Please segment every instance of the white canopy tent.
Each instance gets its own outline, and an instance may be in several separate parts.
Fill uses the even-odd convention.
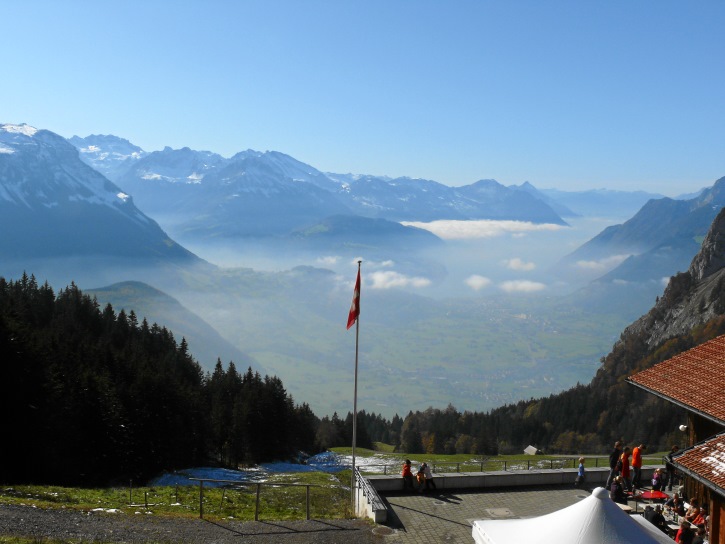
[[[505,520],[477,520],[473,522],[472,536],[477,544],[656,544],[672,544],[672,540],[647,521],[641,516],[631,516],[620,509],[618,505],[611,500],[607,491],[601,487],[595,488],[590,496],[576,504],[550,514],[534,518]]]

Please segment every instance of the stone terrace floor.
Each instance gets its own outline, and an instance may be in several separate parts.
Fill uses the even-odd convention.
[[[569,506],[589,496],[592,489],[579,489],[568,486],[538,486],[527,488],[510,488],[483,490],[469,490],[458,492],[442,492],[438,494],[388,494],[383,498],[389,505],[388,521],[385,527],[380,526],[372,531],[383,539],[379,540],[391,544],[472,543],[472,521],[479,519],[508,519],[533,517],[547,514]],[[629,504],[634,508],[634,503]]]

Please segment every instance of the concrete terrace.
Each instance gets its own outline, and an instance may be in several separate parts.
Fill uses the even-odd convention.
[[[447,491],[429,494],[390,495],[384,498],[389,510],[387,524],[372,530],[379,535],[386,535],[385,542],[405,544],[427,544],[439,542],[454,543],[472,543],[472,521],[479,519],[508,519],[534,517],[547,514],[569,506],[589,496],[591,488],[577,489],[572,486],[538,486],[506,489]]]
[[[566,469],[515,471],[502,471],[494,473],[462,473],[440,474],[435,479],[438,490],[430,493],[403,493],[400,476],[371,476],[366,479],[376,491],[384,512],[384,519],[378,514],[378,525],[372,532],[384,542],[407,544],[472,542],[471,530],[473,521],[477,519],[510,519],[540,516],[565,508],[589,496],[594,487],[603,486],[609,471],[604,468],[587,469],[587,482],[582,489],[573,486],[576,469]],[[642,511],[644,504],[631,500],[629,504],[635,514]],[[643,467],[643,478],[649,478],[656,466]]]

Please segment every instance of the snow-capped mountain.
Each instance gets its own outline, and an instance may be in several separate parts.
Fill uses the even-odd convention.
[[[232,157],[232,161],[255,158],[268,165],[273,171],[277,172],[281,175],[294,181],[301,181],[306,182],[333,193],[337,193],[340,189],[340,184],[313,167],[283,153],[272,151],[261,152],[252,150],[248,150],[239,153]]]
[[[433,221],[439,219],[465,219],[478,215],[480,204],[457,194],[454,189],[434,181],[404,177],[398,178],[391,178],[383,176],[339,174],[329,173],[329,177],[341,184],[341,197],[356,213],[365,217],[387,219],[397,221]]]
[[[81,160],[106,176],[109,180],[114,180],[119,173],[128,169],[132,163],[147,155],[142,149],[125,139],[110,135],[91,135],[84,138],[75,135],[67,140],[79,150]]]
[[[152,219],[142,213],[135,205],[131,197],[97,171],[80,160],[77,149],[65,139],[47,130],[38,130],[27,125],[2,124],[0,128],[0,228],[7,234],[0,239],[0,255],[7,258],[95,255],[110,255],[138,259],[194,261],[199,259],[171,240]]]
[[[320,187],[335,184],[317,171],[281,153],[244,151],[227,160],[218,155],[188,149],[176,150],[167,148],[162,151],[150,153],[118,178],[118,183],[132,194],[141,208],[158,219],[172,232],[190,239],[280,235],[331,215],[352,213],[333,192]]]
[[[170,212],[183,214],[182,209],[186,200],[199,198],[203,193],[200,186],[207,175],[226,164],[228,160],[217,154],[205,151],[196,151],[186,148],[175,150],[167,147],[160,151],[145,154],[141,159],[132,163],[126,163],[127,169],[117,174],[115,181],[133,196],[136,203],[144,212],[156,217],[164,216]]]
[[[539,198],[516,187],[507,187],[493,180],[482,180],[468,186],[450,187],[432,180],[363,175],[339,174],[327,173],[329,177],[342,185],[343,201],[358,214],[368,217],[383,218],[395,221],[467,220],[486,219],[516,220],[543,223],[566,224],[543,197]]]

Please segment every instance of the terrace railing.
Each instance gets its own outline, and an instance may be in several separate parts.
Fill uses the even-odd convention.
[[[497,471],[578,468],[578,457],[563,457],[540,459],[533,455],[531,459],[522,460],[486,459],[478,461],[458,462],[433,462],[429,463],[433,472],[484,472]],[[401,470],[400,462],[393,464],[378,464],[362,465],[358,467],[361,472],[372,474],[398,474]],[[608,457],[586,457],[586,467],[608,467]],[[642,459],[645,464],[661,465],[661,458],[646,458]]]

